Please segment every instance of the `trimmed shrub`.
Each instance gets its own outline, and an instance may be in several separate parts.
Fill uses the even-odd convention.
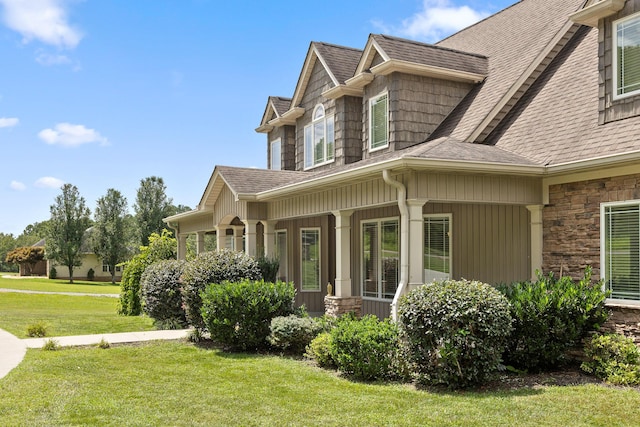
[[[57,277],[57,271],[55,267],[51,267],[49,273],[49,278],[52,279],[56,279]]]
[[[91,268],[90,268],[87,273],[87,278],[89,281],[93,281],[95,277],[95,271]]]
[[[201,294],[209,284],[218,284],[225,281],[236,282],[246,279],[251,280],[259,280],[262,276],[257,262],[251,257],[242,252],[238,252],[223,248],[221,251],[207,252],[202,253],[186,264],[180,280],[182,299],[188,323],[196,328],[204,330],[206,327],[201,314],[202,302]]]
[[[262,279],[266,282],[275,282],[277,279],[277,275],[279,268],[279,260],[276,258],[269,258],[265,256],[261,256],[256,259],[257,263],[261,272]]]
[[[36,323],[28,325],[27,328],[26,333],[28,337],[45,337],[47,334],[47,329],[48,329],[46,324],[41,322]]]
[[[489,285],[480,282],[463,280],[459,281],[445,280],[424,285],[409,293],[400,300],[398,311],[398,322],[408,364],[417,377],[418,382],[433,385],[445,385],[452,388],[464,387],[480,383],[499,368],[502,354],[511,330],[511,319],[508,302],[505,297]]]
[[[352,378],[360,380],[369,380],[386,379],[393,376],[391,368],[398,344],[398,334],[396,325],[388,320],[381,321],[371,314],[360,319],[347,318],[341,319],[331,331],[329,345],[331,358],[335,363],[339,370]]]
[[[585,355],[589,360],[582,363],[581,367],[585,372],[590,373],[613,384],[624,385],[636,385],[640,384],[640,351],[631,338],[626,337],[618,334],[607,334],[603,335],[595,335],[585,343]]]
[[[136,255],[129,261],[124,264],[124,268],[121,280],[121,288],[118,311],[119,314],[133,316],[141,314],[142,310],[140,281],[143,273],[148,266],[158,261],[169,259],[175,259],[177,243],[176,239],[171,237],[171,233],[167,230],[163,229],[162,234],[152,233],[149,237],[149,246],[140,246],[140,253]]]
[[[597,330],[609,318],[604,303],[609,293],[602,292],[601,283],[591,283],[591,268],[588,266],[582,279],[576,283],[571,277],[565,276],[555,280],[553,273],[545,276],[538,272],[538,280],[534,283],[527,282],[497,287],[505,294],[511,305],[511,314],[514,320],[514,329],[504,356],[505,363],[522,370],[536,371],[559,367],[566,359],[565,355],[568,349],[579,344],[588,332]]]
[[[270,325],[270,333],[267,339],[272,346],[277,349],[295,354],[302,354],[305,349],[321,330],[321,326],[309,317],[301,317],[293,314],[288,316],[281,316],[273,318]]]
[[[163,329],[179,329],[187,326],[186,316],[182,304],[179,280],[185,265],[185,261],[171,260],[163,260],[155,263],[146,268],[141,278],[141,289],[143,301],[143,308],[145,313],[155,320],[157,326]]]
[[[201,313],[205,326],[209,331],[213,340],[231,349],[252,350],[263,348],[267,346],[266,339],[270,332],[270,324],[272,319],[279,316],[287,316],[294,313],[294,306],[295,290],[293,284],[281,282],[271,283],[261,281],[246,280],[238,282],[227,282],[209,285],[202,294],[202,304]]]
[[[315,361],[318,366],[325,368],[333,368],[337,366],[331,355],[331,334],[328,332],[321,332],[311,341],[306,350],[305,357]]]

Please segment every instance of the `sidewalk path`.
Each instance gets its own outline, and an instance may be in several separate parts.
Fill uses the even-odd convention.
[[[27,349],[26,343],[9,333],[1,329],[0,330],[0,378],[5,376],[22,361]]]
[[[12,289],[0,288],[0,292],[13,292],[17,293],[38,294],[60,295],[77,296],[87,296],[104,297],[119,298],[119,294],[90,293],[70,292],[61,292],[39,291],[28,290]]]
[[[56,337],[36,338],[20,339],[5,331],[0,328],[0,378],[5,376],[22,361],[26,353],[27,348],[37,349],[43,347],[46,341],[55,340],[61,347],[94,345],[99,343],[103,340],[110,344],[142,342],[156,340],[175,340],[186,338],[190,331],[189,329],[175,330],[161,330],[137,332],[113,333],[90,335]]]

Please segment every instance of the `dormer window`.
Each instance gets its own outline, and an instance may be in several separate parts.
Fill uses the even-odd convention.
[[[613,23],[613,31],[614,59],[613,63],[614,73],[614,98],[620,98],[640,93],[640,14],[636,14],[619,20]]]
[[[372,151],[385,148],[389,145],[388,134],[388,95],[386,92],[371,99],[369,103],[370,116],[369,123],[369,150]]]
[[[312,117],[312,123],[304,128],[305,169],[331,162],[334,158],[335,137],[334,132],[334,116],[325,116],[325,108],[321,105],[317,105],[314,110]]]

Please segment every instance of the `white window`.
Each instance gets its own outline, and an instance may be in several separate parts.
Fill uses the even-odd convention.
[[[424,221],[424,278],[423,276],[424,283],[449,279],[451,272],[451,244],[450,221],[450,216],[446,216],[426,215]]]
[[[301,229],[301,291],[320,291],[320,229],[317,228]]]
[[[631,202],[603,204],[601,214],[601,268],[605,289],[612,291],[610,299],[633,301],[640,301],[640,201]]]
[[[281,139],[279,138],[271,142],[270,153],[270,169],[275,170],[281,170]]]
[[[277,257],[279,261],[279,267],[277,276],[277,280],[288,282],[288,261],[287,238],[287,234],[286,230],[276,230],[275,235],[276,246],[275,248]]]
[[[614,58],[613,62],[614,88],[614,98],[619,98],[635,94],[640,93],[640,14],[636,14],[613,23],[613,40]]]
[[[369,118],[369,150],[372,151],[384,148],[388,146],[388,94],[384,93],[370,100],[369,105],[369,109],[370,113]]]
[[[103,272],[111,272],[111,269],[106,260],[103,260],[102,269]],[[115,269],[116,272],[120,272],[121,270],[121,266],[116,264]]]
[[[362,297],[381,299],[393,299],[397,288],[399,275],[399,226],[397,218],[383,220],[363,221],[362,226]]]
[[[314,110],[312,117],[312,123],[304,128],[304,167],[309,168],[334,161],[335,144],[334,125],[334,116],[325,116],[325,111],[323,105],[318,105]]]

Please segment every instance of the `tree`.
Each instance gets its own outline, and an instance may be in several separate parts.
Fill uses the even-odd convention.
[[[5,261],[8,263],[13,263],[22,265],[26,265],[26,275],[31,275],[36,264],[40,261],[44,260],[44,247],[40,246],[30,246],[26,247],[19,247],[9,252],[6,256]]]
[[[95,221],[91,234],[91,245],[94,252],[104,263],[108,265],[111,273],[111,282],[115,284],[115,273],[116,265],[126,260],[129,251],[127,246],[128,238],[127,239],[128,231],[126,222],[127,208],[127,200],[120,192],[114,189],[108,189],[106,195],[98,199],[94,217]]]
[[[166,187],[161,177],[151,176],[140,181],[140,186],[137,192],[136,201],[134,208],[140,243],[144,246],[148,245],[149,241],[149,236],[153,233],[161,233],[164,226],[162,219],[171,215],[172,200],[165,195]]]
[[[72,284],[74,267],[81,266],[81,249],[84,233],[91,224],[90,217],[90,211],[86,206],[85,199],[81,197],[76,186],[69,184],[64,184],[62,188],[62,194],[56,197],[54,205],[49,206],[51,214],[46,241],[46,257],[60,264],[67,267],[69,272],[69,280]]]
[[[12,234],[0,233],[0,271],[5,272],[14,272],[18,271],[18,266],[12,263],[6,261],[7,254],[17,247],[16,240]]]
[[[48,225],[49,221],[45,220],[46,221],[37,222],[27,225],[23,231],[16,239],[16,247],[30,246],[46,238]]]

